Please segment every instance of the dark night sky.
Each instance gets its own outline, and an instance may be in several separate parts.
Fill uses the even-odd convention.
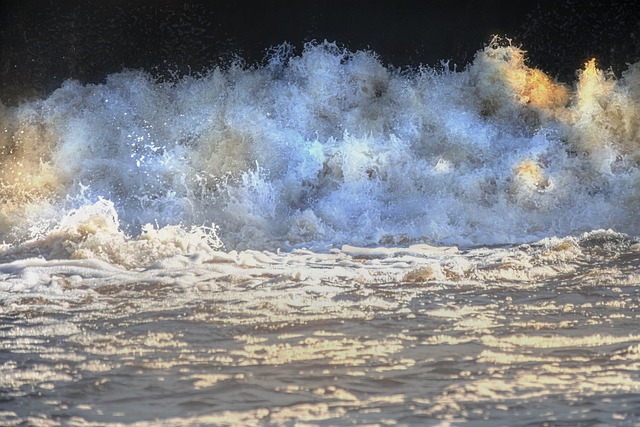
[[[0,0],[0,99],[10,105],[28,97],[45,95],[70,77],[86,82],[101,82],[107,74],[127,68],[143,68],[159,76],[201,71],[217,64],[225,65],[237,54],[250,63],[261,62],[268,47],[288,41],[300,52],[305,41],[336,41],[352,50],[371,49],[377,52],[383,62],[402,67],[422,64],[435,65],[442,59],[448,59],[462,67],[472,59],[475,52],[488,42],[492,34],[507,35],[529,52],[530,63],[565,81],[571,81],[575,71],[588,59],[595,56],[602,67],[611,67],[618,73],[626,68],[625,64],[640,59],[640,14],[635,0],[613,0],[605,3],[586,0],[531,1],[481,0],[458,1],[368,0],[292,0],[236,1],[135,0],[87,1],[73,0]]]

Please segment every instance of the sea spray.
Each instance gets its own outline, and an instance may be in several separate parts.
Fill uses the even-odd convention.
[[[298,57],[286,46],[277,49],[264,67],[245,67],[240,63],[174,82],[156,81],[143,71],[127,71],[109,76],[104,83],[83,85],[70,80],[47,98],[0,109],[0,197],[0,234],[7,244],[20,244],[30,239],[29,228],[40,222],[55,225],[70,211],[103,200],[111,202],[123,234],[136,238],[151,223],[156,229],[216,224],[227,249],[290,249],[303,246],[328,249],[336,245],[404,245],[416,243],[474,245],[524,242],[607,227],[630,234],[638,233],[638,165],[640,73],[634,64],[619,80],[597,68],[595,61],[588,62],[572,87],[558,83],[539,70],[527,67],[523,50],[496,39],[463,71],[420,69],[406,71],[384,67],[373,52],[351,52],[332,43],[309,44]]]

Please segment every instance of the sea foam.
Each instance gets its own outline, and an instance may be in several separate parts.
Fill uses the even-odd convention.
[[[495,39],[463,70],[419,68],[407,71],[384,66],[372,51],[351,52],[331,42],[308,44],[298,56],[286,45],[278,47],[263,67],[246,67],[240,62],[173,82],[157,81],[144,71],[126,71],[108,76],[104,84],[84,84],[69,80],[48,97],[13,107],[0,106],[0,237],[5,257],[36,250],[49,257],[95,257],[126,265],[137,265],[161,256],[200,252],[194,245],[228,249],[293,249],[301,246],[324,250],[345,244],[360,246],[435,244],[475,245],[521,243],[553,236],[567,236],[602,228],[638,234],[639,181],[640,65],[634,63],[618,80],[589,60],[572,85],[561,84],[539,70],[528,67],[523,50]]]

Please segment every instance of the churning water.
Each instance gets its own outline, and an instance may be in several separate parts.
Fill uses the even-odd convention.
[[[618,79],[588,61],[569,87],[526,65],[523,51],[496,41],[480,51],[466,70],[434,69],[401,70],[384,67],[372,52],[350,52],[329,43],[311,44],[297,57],[286,44],[275,49],[267,66],[249,68],[239,63],[198,76],[164,83],[139,70],[110,75],[104,84],[84,85],[70,80],[47,98],[0,109],[0,352],[0,423],[7,425],[77,426],[164,425],[508,425],[640,425],[640,239],[640,64],[634,64]]]

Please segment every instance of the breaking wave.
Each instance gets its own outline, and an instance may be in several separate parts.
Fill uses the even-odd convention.
[[[341,244],[365,246],[429,244],[481,245],[522,243],[553,236],[575,235],[599,228],[635,235],[640,228],[639,156],[636,147],[640,140],[640,64],[634,64],[619,78],[597,68],[595,60],[587,62],[571,86],[559,83],[539,70],[528,67],[522,49],[494,39],[465,70],[423,68],[406,70],[384,67],[372,51],[351,52],[329,42],[310,44],[297,56],[287,44],[275,48],[265,67],[245,67],[241,62],[174,82],[157,81],[143,71],[126,71],[108,76],[103,84],[66,83],[47,98],[0,109],[0,234],[5,257],[39,249],[51,257],[94,257],[101,252],[109,260],[144,255],[145,259],[180,252],[201,244],[210,248],[288,250],[303,246],[322,251]],[[130,248],[116,257],[115,248]]]

